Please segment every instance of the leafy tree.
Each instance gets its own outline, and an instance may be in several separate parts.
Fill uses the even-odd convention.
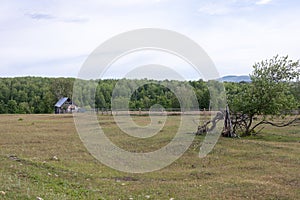
[[[2,99],[1,101],[0,99],[0,114],[8,113],[7,112],[7,106]]]
[[[8,113],[14,114],[18,113],[18,105],[16,101],[14,100],[9,100],[7,104],[8,109]]]
[[[52,93],[54,94],[57,99],[59,99],[63,97],[67,97],[71,98],[72,96],[73,86],[75,79],[71,78],[58,78],[53,81],[52,80],[51,89]]]
[[[21,114],[30,114],[31,112],[29,104],[26,102],[21,102],[19,105],[18,113]]]
[[[288,56],[282,57],[276,56],[271,59],[259,62],[253,66],[254,70],[251,76],[251,83],[241,83],[235,94],[232,89],[228,95],[231,110],[236,117],[234,121],[236,128],[240,127],[242,129],[243,135],[251,135],[257,127],[267,123],[275,125],[276,124],[268,122],[275,116],[283,116],[293,109],[297,109],[297,102],[294,96],[291,92],[291,85],[293,81],[298,80],[300,74],[299,69],[299,61],[294,62],[294,61],[288,59]],[[254,118],[261,115],[261,120],[254,124]]]
[[[293,94],[298,103],[298,110],[300,110],[300,80],[296,80],[296,82],[292,83],[291,90],[291,91]]]
[[[213,80],[209,80],[207,83],[207,84],[209,91],[210,96],[214,98],[210,98],[209,105],[210,103],[210,108],[214,110],[220,110],[225,108],[226,106],[226,101],[223,99],[226,99],[226,92],[223,83],[219,81]]]

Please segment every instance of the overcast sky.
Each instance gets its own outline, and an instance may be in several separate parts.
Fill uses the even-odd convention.
[[[230,74],[241,75],[248,75],[252,70],[252,66],[255,62],[272,57],[277,54],[282,55],[288,55],[295,60],[299,60],[300,44],[300,4],[298,0],[109,0],[17,0],[0,0],[0,77],[25,76],[48,76],[52,77],[67,76],[76,77],[80,68],[91,52],[103,42],[120,33],[141,28],[157,28],[173,30],[187,36],[199,44],[207,53],[214,62],[221,76]],[[133,60],[142,60],[136,56],[132,56]],[[159,64],[155,58],[152,62]],[[136,61],[131,61],[132,65]]]

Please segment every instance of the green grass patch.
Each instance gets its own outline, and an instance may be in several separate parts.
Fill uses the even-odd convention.
[[[123,173],[110,168],[95,160],[84,147],[76,131],[72,115],[0,115],[0,199],[35,199],[39,197],[46,199],[173,199],[300,199],[300,146],[299,139],[300,127],[296,126],[282,128],[266,127],[259,135],[240,139],[220,138],[212,152],[202,159],[198,157],[200,146],[205,136],[196,137],[189,149],[180,158],[170,165],[158,171],[142,174]],[[156,150],[167,144],[173,137],[178,128],[179,116],[170,116],[167,120],[163,129],[155,136],[145,139],[131,137],[123,133],[114,122],[112,116],[99,116],[99,123],[114,143],[123,148],[135,152],[146,152]],[[141,126],[149,124],[149,116],[133,116],[133,120]]]

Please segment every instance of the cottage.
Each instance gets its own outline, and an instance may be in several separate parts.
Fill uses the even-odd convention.
[[[71,99],[67,97],[64,97],[62,98],[56,103],[54,107],[55,107],[55,114],[67,113],[71,113],[75,111],[77,112],[78,111],[78,107],[74,104],[73,103]]]

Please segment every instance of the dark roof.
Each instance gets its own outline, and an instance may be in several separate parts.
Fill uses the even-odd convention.
[[[55,107],[61,107],[66,101],[70,101],[71,100],[67,97],[64,97],[60,99],[55,105]]]

